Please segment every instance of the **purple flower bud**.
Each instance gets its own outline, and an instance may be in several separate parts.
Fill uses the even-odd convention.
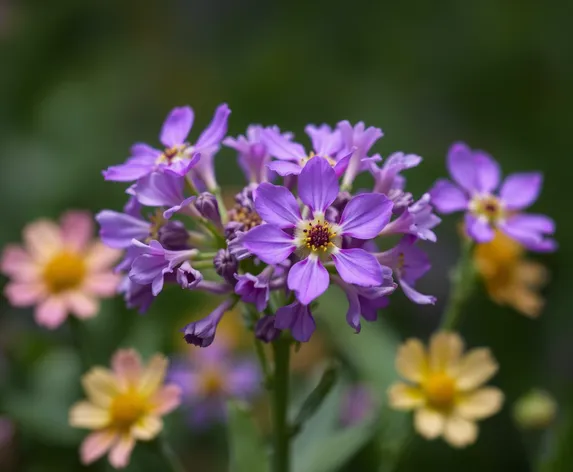
[[[275,321],[276,317],[273,315],[271,316],[264,316],[258,320],[255,326],[255,334],[256,338],[266,343],[272,342],[278,338],[282,330],[275,328]]]
[[[229,283],[233,286],[237,281],[235,278],[238,268],[238,262],[236,258],[226,249],[220,249],[217,253],[213,260],[214,265],[217,273],[219,275]]]
[[[201,215],[205,218],[217,224],[221,224],[221,219],[218,207],[217,201],[214,195],[208,192],[203,192],[195,199],[194,204],[197,209]]]
[[[222,303],[206,317],[198,321],[190,323],[181,330],[184,334],[184,338],[187,343],[200,347],[207,347],[212,343],[215,337],[217,327],[225,312],[233,305],[233,299],[228,299]]]
[[[172,250],[181,250],[190,249],[189,238],[188,232],[184,225],[181,221],[173,220],[174,221],[169,221],[159,228],[158,233],[158,240],[165,249]]]
[[[257,276],[248,273],[236,276],[237,282],[235,286],[235,293],[241,296],[241,300],[245,303],[249,303],[254,304],[257,310],[261,312],[265,309],[268,303],[270,295],[270,290],[269,286],[270,278],[274,270],[272,266],[270,266]]]
[[[203,280],[203,276],[200,272],[193,268],[189,262],[185,262],[176,270],[176,278],[177,282],[183,289],[187,289],[191,290],[197,287],[198,284]]]

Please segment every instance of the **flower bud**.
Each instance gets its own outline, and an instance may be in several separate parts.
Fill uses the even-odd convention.
[[[170,250],[182,250],[190,248],[188,232],[184,225],[181,221],[173,220],[165,223],[158,231],[158,237],[159,241],[164,248]]]
[[[215,269],[218,275],[219,275],[229,283],[233,286],[237,282],[235,278],[238,268],[238,262],[236,258],[226,249],[220,249],[217,253],[213,260]]]
[[[278,338],[281,332],[280,329],[275,328],[275,316],[264,316],[258,320],[255,326],[255,337],[260,340],[266,343],[270,343]]]
[[[194,204],[196,208],[203,217],[217,224],[221,224],[221,220],[217,201],[214,195],[208,192],[203,192],[195,199]]]
[[[557,404],[553,397],[547,392],[540,390],[533,390],[519,399],[514,406],[513,415],[516,422],[521,428],[529,430],[534,429],[544,429],[551,425],[556,416],[557,410]]]

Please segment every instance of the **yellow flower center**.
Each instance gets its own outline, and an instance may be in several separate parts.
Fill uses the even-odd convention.
[[[150,231],[147,240],[148,244],[151,240],[159,240],[159,232],[164,225],[168,221],[164,218],[162,209],[157,209],[155,213],[149,217],[151,225]]]
[[[306,221],[302,227],[297,233],[297,238],[299,242],[299,245],[309,250],[313,253],[321,252],[324,253],[334,248],[337,236],[337,233],[332,224],[319,217],[311,221]]]
[[[219,370],[213,369],[206,369],[201,375],[200,381],[201,385],[201,390],[205,396],[214,396],[220,394],[224,391],[225,387],[225,382],[222,374]]]
[[[447,408],[452,406],[456,392],[456,387],[455,382],[451,377],[444,373],[436,373],[429,376],[423,386],[427,399],[431,405],[437,408]]]
[[[178,145],[169,148],[165,148],[164,152],[156,159],[156,164],[169,164],[183,159],[188,156],[192,148],[186,143]]]
[[[59,293],[71,289],[77,288],[82,282],[86,272],[86,268],[84,260],[78,253],[64,251],[55,255],[46,265],[43,273],[43,277],[50,293]]]
[[[303,167],[313,158],[317,156],[312,150],[308,156],[308,157],[301,159],[300,163],[301,167]],[[335,160],[328,156],[320,156],[326,159],[329,164],[333,167],[337,164]]]
[[[147,413],[148,405],[144,398],[137,394],[137,392],[130,391],[119,395],[113,400],[110,408],[110,412],[112,420],[112,424],[117,428],[123,430],[127,430]]]
[[[262,220],[258,214],[255,210],[244,206],[237,202],[229,212],[229,220],[240,223],[243,225],[242,231],[246,231],[258,226],[262,223]]]
[[[498,198],[492,195],[475,196],[470,203],[469,207],[471,212],[478,217],[485,218],[489,223],[494,223],[505,218],[505,210]]]

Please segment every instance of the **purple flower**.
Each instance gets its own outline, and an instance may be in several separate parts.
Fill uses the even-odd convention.
[[[414,245],[417,240],[416,236],[407,235],[402,238],[396,247],[384,252],[376,254],[378,261],[382,264],[391,267],[405,295],[413,302],[419,304],[434,304],[436,300],[435,296],[424,295],[415,290],[414,286],[416,281],[421,277],[429,270],[431,266],[425,253]]]
[[[153,296],[157,296],[163,288],[165,275],[172,272],[179,266],[197,254],[197,250],[193,249],[177,251],[166,250],[158,241],[154,240],[150,241],[149,246],[133,239],[133,244],[140,249],[140,253],[133,262],[129,274],[130,279],[135,283],[141,285],[146,285],[151,284]]]
[[[296,302],[278,309],[275,316],[275,328],[282,330],[290,329],[292,335],[294,339],[300,342],[308,342],[316,328],[316,324],[308,306],[295,301]]]
[[[126,305],[129,309],[137,308],[139,313],[143,313],[147,311],[155,298],[151,289],[151,285],[140,285],[135,283],[127,276],[122,280],[117,292],[123,294]]]
[[[375,401],[371,391],[364,385],[355,385],[348,389],[344,396],[340,414],[342,425],[348,427],[361,423],[368,418],[372,418],[377,407],[378,406]]]
[[[227,346],[217,342],[207,349],[189,351],[188,357],[176,359],[172,364],[167,376],[168,381],[179,385],[183,392],[183,400],[190,412],[189,418],[193,427],[205,427],[214,422],[224,421],[226,416],[225,406],[227,401],[232,398],[249,401],[260,391],[262,379],[260,370],[256,362],[251,357],[238,357],[230,351]]]
[[[369,159],[367,154],[376,141],[382,137],[383,133],[381,129],[373,127],[366,128],[363,122],[357,123],[354,127],[347,121],[341,121],[337,127],[341,134],[344,152],[347,153],[352,152],[342,183],[342,188],[350,188],[356,176],[367,168],[367,162],[374,160],[380,160],[379,155]]]
[[[184,185],[184,177],[169,171],[163,172],[153,172],[143,177],[128,189],[128,193],[132,195],[143,205],[153,207],[169,207],[163,214],[164,218],[168,219],[176,212],[180,211],[185,214],[192,216],[196,214],[189,205],[197,198],[193,197],[185,198],[183,191]]]
[[[383,267],[384,282],[379,287],[361,287],[347,284],[337,277],[333,279],[343,290],[347,297],[349,306],[346,317],[348,323],[358,334],[361,330],[361,325],[360,321],[361,317],[368,321],[374,321],[377,319],[378,309],[385,307],[388,303],[387,298],[397,287],[392,278],[392,270],[388,267]]]
[[[188,324],[181,330],[184,334],[184,338],[187,343],[190,344],[201,347],[206,347],[212,344],[215,338],[217,327],[223,316],[233,305],[233,299],[227,299],[216,308],[206,317],[200,320]]]
[[[148,237],[151,232],[152,224],[141,217],[140,210],[140,205],[134,197],[131,196],[124,208],[124,213],[117,212],[110,210],[104,210],[98,213],[95,218],[100,226],[100,230],[99,234],[104,244],[110,247],[118,249],[125,249],[131,246],[131,240],[136,239],[142,241]]]
[[[276,315],[268,315],[266,316],[262,316],[257,322],[255,326],[255,337],[260,340],[266,343],[272,342],[278,338],[281,334],[281,330],[276,328],[275,324],[276,322]]]
[[[163,151],[158,150],[146,144],[140,143],[134,145],[131,149],[131,156],[124,164],[110,167],[103,173],[106,180],[123,181],[135,181],[158,169],[168,169],[183,176],[187,173],[190,167],[198,164],[201,156],[201,169],[194,170],[209,180],[208,169],[214,153],[218,150],[219,144],[226,132],[227,120],[230,111],[226,104],[219,106],[211,123],[203,132],[194,146],[186,141],[193,124],[194,118],[193,110],[189,106],[174,108],[170,113],[163,124],[160,136],[160,141],[165,147]]]
[[[381,233],[381,235],[401,234],[411,234],[423,240],[428,240],[432,242],[436,242],[437,238],[432,229],[440,223],[441,219],[433,213],[433,208],[430,202],[431,198],[429,193],[425,193],[422,198],[406,207],[398,217],[387,225]]]
[[[265,144],[263,142],[261,137],[264,130],[262,126],[258,125],[252,125],[247,128],[246,136],[240,135],[236,138],[227,137],[223,140],[223,144],[238,151],[238,160],[239,164],[243,170],[247,179],[251,183],[258,183],[270,180],[267,165],[270,160],[270,155]],[[293,138],[291,133],[281,133],[279,128],[275,126],[270,128],[289,142]]]
[[[397,152],[392,154],[383,162],[382,167],[378,167],[374,162],[370,162],[370,170],[375,179],[374,192],[382,193],[387,195],[392,198],[392,194],[403,194],[404,180],[400,173],[404,170],[416,167],[423,160],[420,156],[412,154],[406,154],[402,152]]]
[[[236,275],[237,282],[235,286],[235,293],[241,296],[241,300],[245,303],[250,303],[255,305],[256,309],[260,312],[264,311],[268,303],[270,295],[270,289],[269,282],[274,270],[273,266],[270,266],[265,269],[257,276],[247,273],[240,275]]]
[[[183,289],[187,289],[191,290],[197,287],[203,279],[202,274],[191,266],[190,262],[184,261],[176,270],[176,278],[177,282]]]
[[[389,221],[393,204],[386,196],[379,194],[362,194],[354,197],[346,205],[337,224],[326,221],[325,212],[337,197],[339,189],[336,173],[324,158],[311,159],[298,178],[299,197],[310,210],[309,218],[303,218],[296,200],[288,189],[263,182],[257,190],[255,205],[257,212],[267,224],[255,227],[242,237],[242,243],[249,251],[268,264],[280,264],[296,250],[302,259],[291,267],[287,280],[288,289],[293,290],[301,303],[308,304],[323,293],[329,286],[329,274],[322,261],[331,258],[337,271],[345,282],[362,286],[377,286],[383,283],[382,269],[374,256],[360,248],[341,249],[343,236],[366,240],[376,237]]]
[[[291,141],[280,134],[276,128],[265,128],[262,133],[262,140],[271,156],[280,160],[271,162],[267,167],[282,176],[293,175],[299,175],[304,167],[316,156],[324,158],[334,169],[337,176],[342,175],[347,168],[353,149],[343,155],[339,154],[343,145],[340,130],[333,130],[327,125],[323,124],[318,128],[312,125],[306,126],[305,131],[312,141],[313,151],[307,153],[302,145]]]
[[[456,143],[450,148],[447,158],[448,170],[455,183],[445,179],[438,180],[431,191],[432,202],[439,211],[445,214],[465,210],[465,224],[468,235],[478,243],[490,242],[495,234],[494,229],[499,229],[531,250],[544,251],[553,251],[556,247],[555,241],[545,236],[555,233],[555,225],[552,219],[544,215],[521,213],[537,200],[542,184],[542,175],[536,172],[511,174],[501,184],[498,194],[494,193],[500,183],[500,168],[496,161],[483,151],[473,151],[464,143]]]

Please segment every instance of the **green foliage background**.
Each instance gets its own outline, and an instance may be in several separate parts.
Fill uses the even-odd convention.
[[[490,345],[502,367],[495,381],[506,392],[507,402],[502,414],[483,422],[478,445],[457,452],[438,442],[414,441],[404,453],[398,470],[528,471],[541,455],[554,453],[560,432],[567,432],[568,404],[573,396],[571,293],[572,231],[569,190],[573,176],[570,151],[573,92],[572,3],[559,0],[510,2],[497,0],[424,2],[318,1],[258,2],[254,0],[76,1],[0,1],[0,245],[17,241],[26,222],[42,216],[55,217],[67,208],[120,208],[124,201],[123,186],[102,181],[101,169],[124,160],[133,141],[155,143],[161,122],[172,106],[190,104],[196,111],[196,130],[207,124],[216,105],[226,100],[232,110],[229,134],[243,133],[248,123],[276,124],[302,137],[305,124],[358,119],[382,128],[387,135],[375,147],[383,156],[398,149],[423,155],[423,165],[407,173],[408,184],[418,196],[444,173],[446,148],[457,139],[488,151],[501,162],[505,172],[539,169],[545,173],[545,188],[534,210],[550,214],[558,223],[559,253],[539,258],[551,269],[552,279],[545,292],[549,303],[540,319],[533,321],[489,302],[482,293],[468,309],[461,329],[469,345]],[[82,369],[65,326],[53,333],[35,327],[27,311],[14,309],[0,301],[0,344],[5,357],[0,387],[0,410],[17,420],[17,433],[7,470],[39,472],[80,470],[76,449],[83,434],[66,426],[67,406],[80,397],[79,376]],[[377,325],[367,325],[358,337],[344,324],[344,300],[333,292],[324,300],[318,318],[329,345],[342,360],[348,376],[372,384],[381,402],[392,379],[394,349],[399,340],[412,335],[427,338],[436,325],[448,289],[447,274],[458,254],[454,219],[449,218],[438,228],[439,243],[428,247],[434,267],[419,286],[441,299],[435,308],[415,307],[397,294]],[[144,318],[125,310],[121,300],[106,301],[100,317],[85,324],[85,346],[95,362],[106,364],[117,346],[134,346],[147,355],[157,350],[172,352],[176,329],[190,316],[204,311],[204,300],[170,290]],[[511,404],[534,385],[548,389],[560,401],[562,413],[555,432],[546,437],[523,436],[510,417]],[[175,416],[168,433],[193,470],[220,470],[226,462],[227,448],[223,427],[202,435],[189,433]],[[362,430],[351,437],[367,438],[329,470],[376,470],[384,455]],[[314,450],[299,453],[318,463],[340,446],[327,420],[339,404],[332,399],[322,424],[314,425],[308,439]],[[220,183],[237,188],[242,185],[231,150],[223,149],[216,159]],[[139,447],[130,471],[162,470],[150,448]],[[382,408],[381,418],[401,429],[400,418]],[[559,471],[573,468],[573,459],[564,456]],[[88,470],[108,470],[101,462]]]

